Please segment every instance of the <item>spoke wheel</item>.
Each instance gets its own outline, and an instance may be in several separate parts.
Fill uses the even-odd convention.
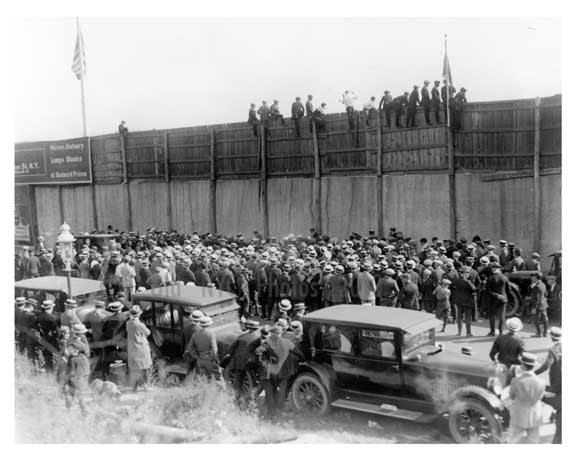
[[[449,413],[449,426],[450,432],[454,440],[458,443],[468,444],[472,443],[481,444],[486,444],[499,443],[502,435],[502,425],[499,419],[488,406],[476,400],[465,398],[463,399],[458,399],[452,406]]]
[[[321,381],[316,375],[309,373],[304,373],[295,379],[291,389],[292,401],[294,408],[299,412],[310,415],[317,416],[324,416],[329,410],[329,396],[328,391]]]

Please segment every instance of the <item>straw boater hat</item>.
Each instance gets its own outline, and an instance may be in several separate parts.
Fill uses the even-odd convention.
[[[247,329],[253,330],[257,330],[260,326],[260,324],[258,321],[250,319],[248,319],[245,324]]]
[[[306,306],[305,304],[300,302],[301,303],[296,303],[294,306],[294,311],[297,312],[301,312],[306,310]]]
[[[17,297],[15,300],[16,305],[19,306],[23,306],[26,302],[26,298],[24,297]]]
[[[204,316],[204,314],[199,310],[195,310],[191,312],[190,318],[193,323],[199,323]]]
[[[71,331],[75,334],[84,334],[88,331],[86,327],[83,323],[75,323],[72,327]]]
[[[105,306],[105,305],[104,301],[98,300],[95,303],[95,308],[97,309],[106,307]]]
[[[108,309],[113,312],[117,312],[121,310],[123,306],[121,302],[117,301],[116,301],[109,303],[108,308]]]
[[[295,320],[290,323],[290,328],[293,330],[297,331],[301,331],[302,329],[302,322],[298,321],[299,320]]]
[[[51,300],[46,300],[42,303],[41,307],[43,310],[47,310],[53,308],[54,306],[54,302]]]
[[[278,326],[285,330],[287,329],[289,325],[287,320],[285,318],[281,318],[276,322],[276,326]]]
[[[130,310],[130,314],[132,318],[135,318],[139,317],[142,313],[142,309],[137,305],[133,305]]]
[[[199,321],[200,326],[205,327],[206,327],[210,326],[213,322],[211,318],[207,316],[205,316]]]
[[[523,352],[521,356],[520,360],[523,366],[524,365],[530,367],[534,367],[537,361],[537,356],[534,354],[526,352]]]
[[[523,324],[521,320],[517,317],[513,317],[507,320],[506,321],[506,327],[509,331],[514,332],[518,332],[523,329]]]
[[[552,340],[555,341],[560,341],[562,336],[562,331],[560,327],[552,327],[550,330],[550,335]]]
[[[281,299],[279,306],[279,310],[283,312],[287,312],[291,310],[292,306],[289,300],[285,299],[283,299],[282,301]]]
[[[77,301],[73,299],[67,299],[65,302],[65,306],[68,307],[72,308],[77,306]]]

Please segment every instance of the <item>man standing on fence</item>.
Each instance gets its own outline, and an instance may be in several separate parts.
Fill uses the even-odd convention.
[[[276,120],[281,120],[282,124],[286,127],[286,122],[284,118],[281,113],[280,113],[278,104],[279,104],[278,100],[275,100],[270,108],[270,119],[272,123]]]
[[[431,101],[430,92],[428,88],[430,83],[428,80],[424,80],[424,85],[421,91],[421,105],[423,108],[424,113],[425,121],[427,125],[431,125],[430,120],[430,115]]]
[[[379,105],[379,110],[382,119],[382,114],[384,113],[386,120],[386,124],[388,128],[391,128],[391,116],[390,116],[392,109],[392,97],[389,90],[385,90],[384,95],[381,99]]]
[[[367,127],[371,127],[370,120],[376,118],[376,97],[372,96],[369,101],[364,104],[363,109],[364,114],[366,119],[366,123]]]
[[[434,86],[431,91],[431,104],[434,114],[437,126],[440,122],[440,114],[441,100],[439,86],[440,88],[440,81],[434,81]]]
[[[392,106],[395,112],[396,128],[402,128],[401,119],[404,107],[407,106],[409,93],[404,91],[404,94],[393,99],[392,102]]]
[[[416,127],[416,116],[417,106],[420,105],[420,99],[418,89],[418,85],[414,85],[413,90],[410,95],[408,101],[407,108],[407,112],[406,127]]]
[[[350,131],[353,130],[355,126],[354,121],[354,115],[355,111],[354,106],[354,100],[358,99],[353,91],[346,90],[342,96],[341,103],[345,105],[348,121]]]
[[[300,130],[300,119],[304,116],[305,112],[305,108],[301,102],[301,98],[297,96],[292,104],[291,111],[292,115],[292,119],[294,123],[295,129],[295,135],[298,139],[301,137]],[[307,104],[308,106],[308,101]]]
[[[248,121],[247,123],[252,126],[253,130],[253,135],[257,137],[258,135],[258,128],[259,122],[257,117],[256,108],[255,104],[250,104],[250,105]]]
[[[309,129],[311,133],[312,131],[313,115],[314,111],[313,102],[312,104],[313,96],[308,94],[307,98],[308,98],[305,106],[306,110],[306,116],[308,117],[309,121]]]
[[[270,117],[270,108],[267,104],[267,101],[262,101],[262,106],[258,109],[257,113],[260,117],[260,122],[261,124],[264,128],[265,135],[267,135],[269,125]]]
[[[454,96],[453,112],[454,118],[454,123],[453,125],[455,130],[462,130],[462,116],[463,106],[467,103],[466,94],[465,96],[466,90],[465,88],[461,88],[459,92]]]

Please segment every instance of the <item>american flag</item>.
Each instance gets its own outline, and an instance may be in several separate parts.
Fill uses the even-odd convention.
[[[86,59],[82,34],[78,24],[78,29],[72,65],[72,69],[78,79],[81,80],[86,73]]]
[[[445,35],[445,52],[443,65],[443,69],[442,73],[443,79],[445,79],[448,86],[454,85],[453,84],[453,82],[451,74],[450,66],[447,53],[447,39]]]

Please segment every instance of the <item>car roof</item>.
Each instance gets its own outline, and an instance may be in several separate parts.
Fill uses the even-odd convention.
[[[193,286],[183,286],[178,285],[174,286],[168,286],[151,289],[139,293],[135,293],[132,297],[134,302],[141,300],[148,301],[173,302],[181,304],[191,305],[197,307],[202,308],[230,301],[236,298],[234,294],[220,290],[216,288],[212,288]]]
[[[15,283],[15,287],[18,288],[33,290],[50,291],[59,291],[68,294],[67,277],[59,276],[47,276],[43,277],[32,278],[19,281]],[[102,282],[94,280],[74,277],[71,277],[71,281],[72,297],[98,292],[105,288]]]
[[[419,311],[406,309],[377,306],[354,305],[348,304],[346,305],[337,305],[321,309],[305,315],[302,319],[306,322],[323,323],[333,323],[349,326],[371,328],[387,328],[398,329],[411,333],[417,333],[437,326],[439,322],[434,315]]]

